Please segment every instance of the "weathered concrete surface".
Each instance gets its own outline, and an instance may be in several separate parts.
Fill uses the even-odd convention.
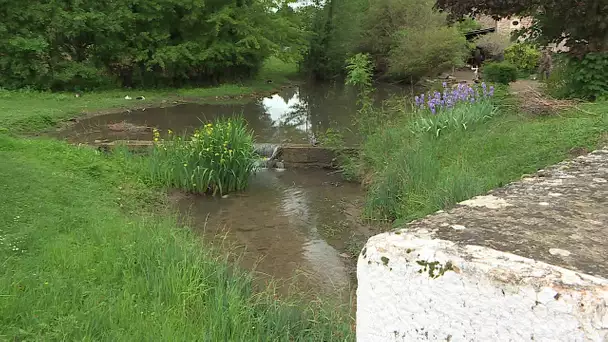
[[[461,203],[454,208],[411,223],[405,229],[372,237],[360,255],[358,265],[357,341],[408,341],[427,340],[462,341],[608,341],[608,183],[608,148],[561,163],[497,190]]]
[[[335,151],[330,148],[305,145],[295,145],[289,144],[283,146],[282,160],[284,161],[286,168],[335,168],[337,165],[336,158],[337,156]],[[344,153],[353,153],[357,150],[353,148],[345,148],[341,150]]]

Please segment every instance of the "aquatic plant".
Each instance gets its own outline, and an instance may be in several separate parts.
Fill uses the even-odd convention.
[[[228,119],[219,119],[212,123],[208,123],[196,130],[189,138],[178,136],[169,130],[166,139],[161,139],[160,131],[154,130],[155,147],[151,159],[151,171],[153,180],[167,186],[170,186],[196,193],[224,194],[229,192],[240,191],[247,187],[249,177],[255,168],[254,164],[255,156],[252,133],[247,129],[245,121],[241,118],[230,118]]]
[[[479,86],[472,86],[464,84],[459,84],[454,89],[450,89],[446,83],[443,83],[443,92],[437,91],[433,93],[420,94],[414,98],[414,109],[418,117],[412,121],[412,131],[417,133],[426,132],[430,132],[437,136],[445,129],[466,129],[472,124],[486,120],[495,115],[497,111],[495,106],[490,99],[494,96],[495,90],[493,86],[488,86],[484,83]]]

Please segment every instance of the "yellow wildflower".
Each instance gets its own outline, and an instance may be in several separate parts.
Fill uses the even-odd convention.
[[[183,166],[186,167],[189,165],[186,163],[184,163]]]
[[[170,128],[168,131],[169,136],[170,135],[174,133],[173,132]]]

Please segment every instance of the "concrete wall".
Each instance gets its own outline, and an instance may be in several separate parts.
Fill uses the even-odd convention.
[[[608,317],[606,309],[608,298],[608,283],[604,279],[578,274],[566,269],[482,247],[469,246],[462,248],[450,242],[405,232],[401,234],[387,233],[371,238],[358,262],[358,278],[357,341],[366,341],[578,341],[605,341],[608,337]],[[431,263],[436,263],[434,271],[430,274]]]
[[[409,224],[403,229],[374,236],[367,243],[358,259],[357,322],[357,341],[608,341],[608,168],[608,148],[553,166],[505,187],[461,203],[454,208],[439,212]]]

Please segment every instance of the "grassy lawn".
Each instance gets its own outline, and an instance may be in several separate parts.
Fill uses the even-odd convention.
[[[539,169],[568,158],[571,148],[581,147],[591,150],[608,143],[605,136],[608,132],[608,102],[583,105],[585,112],[575,109],[556,115],[542,117],[533,115],[513,113],[512,109],[488,121],[465,130],[452,131],[439,137],[425,136],[412,137],[405,123],[392,124],[372,136],[365,145],[363,155],[369,173],[373,179],[368,196],[368,213],[395,218],[398,225],[408,222],[518,179],[524,174],[533,173]]]
[[[101,155],[89,148],[69,146],[61,142],[41,139],[22,139],[0,134],[0,261],[0,340],[86,340],[139,341],[147,340],[176,341],[340,341],[353,339],[350,318],[333,307],[329,310],[322,304],[285,299],[277,300],[269,293],[253,294],[250,277],[230,268],[226,258],[211,250],[185,228],[176,228],[175,219],[158,208],[159,215],[151,214],[151,207],[163,202],[163,195],[146,188],[123,159]]]
[[[113,108],[131,108],[137,106],[147,106],[157,104],[164,100],[173,100],[184,98],[204,100],[214,100],[218,97],[247,95],[262,92],[270,91],[280,86],[288,83],[290,78],[296,75],[297,70],[295,63],[286,63],[271,57],[265,64],[258,78],[243,84],[225,84],[217,87],[201,88],[168,89],[146,90],[114,90],[85,93],[81,98],[75,98],[73,93],[58,93],[26,91],[12,91],[0,90],[0,112],[2,116],[0,123],[0,131],[37,131],[55,125],[60,121],[84,113]],[[126,94],[134,98],[143,94],[146,100],[124,100]],[[266,83],[269,79],[273,83]]]

